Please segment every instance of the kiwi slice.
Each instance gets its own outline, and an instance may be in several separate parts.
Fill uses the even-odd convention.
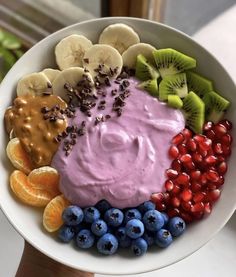
[[[181,109],[183,105],[183,101],[181,99],[178,95],[168,95],[168,103],[167,101],[168,106],[173,107],[171,108]]]
[[[206,119],[215,123],[219,122],[223,117],[230,104],[230,102],[223,97],[217,93],[213,91],[211,91],[204,95],[203,100],[205,104]]]
[[[159,78],[160,75],[156,68],[150,64],[146,58],[141,54],[140,53],[137,57],[136,64],[135,76],[140,80],[145,81],[151,79],[155,79]]]
[[[182,53],[170,48],[165,48],[167,49],[154,50],[153,53],[154,58],[158,69],[160,73],[162,78],[168,75],[172,75],[186,70],[191,69],[196,67],[196,60]]]
[[[167,76],[163,78],[159,85],[159,96],[161,101],[164,101],[168,99],[168,95],[177,95],[181,98],[184,98],[188,93],[188,89],[187,85],[186,74],[184,73],[178,73],[178,74]]]
[[[213,85],[211,81],[196,73],[191,71],[187,71],[189,72],[186,72],[187,79],[187,83],[189,91],[193,91],[197,94],[202,98],[205,94],[213,90]]]
[[[205,111],[205,105],[202,99],[195,93],[191,91],[188,94],[183,100],[183,109],[182,107],[185,117],[186,121],[186,125],[193,131],[196,133],[202,133],[202,128],[204,123]]]
[[[157,80],[155,79],[151,79],[153,80],[148,80],[143,82],[138,85],[138,88],[145,90],[151,94],[152,95],[156,97],[158,96],[158,89]]]

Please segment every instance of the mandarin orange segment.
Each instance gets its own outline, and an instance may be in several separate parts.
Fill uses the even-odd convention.
[[[63,224],[62,215],[64,209],[70,205],[69,201],[62,195],[60,195],[51,200],[45,208],[43,216],[43,225],[48,232],[54,232],[58,230]]]
[[[53,168],[49,166],[45,166],[32,170],[28,176],[28,181],[33,184],[32,185],[33,187],[51,192],[54,195],[52,196],[56,196],[61,193],[60,192],[58,187],[59,181],[59,175],[56,169]]]
[[[6,151],[7,155],[14,167],[22,171],[28,175],[33,168],[33,166],[27,154],[24,149],[23,149],[19,139],[18,138],[14,138],[10,140],[7,146]]]
[[[26,174],[21,171],[17,170],[16,170],[11,174],[10,179],[10,186],[15,195],[23,202],[29,205],[37,207],[44,207],[53,199],[55,195],[52,192],[36,188],[30,183]]]

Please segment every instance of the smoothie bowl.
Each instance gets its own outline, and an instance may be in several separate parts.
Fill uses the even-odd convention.
[[[236,191],[234,181],[236,174],[231,168],[235,159],[234,149],[235,123],[235,84],[215,58],[189,37],[169,27],[145,20],[128,18],[104,18],[77,24],[64,29],[48,37],[29,50],[17,63],[8,74],[1,85],[1,132],[3,144],[1,151],[1,167],[2,185],[0,189],[0,200],[1,208],[17,231],[36,248],[59,262],[82,270],[106,274],[134,274],[162,268],[182,259],[200,248],[222,228],[234,211]]]

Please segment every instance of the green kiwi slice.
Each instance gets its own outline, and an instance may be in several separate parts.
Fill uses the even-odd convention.
[[[141,83],[137,86],[139,88],[145,90],[151,94],[152,95],[156,97],[158,96],[158,89],[157,80],[155,79],[151,80],[148,80]]]
[[[204,95],[203,100],[205,104],[206,118],[209,121],[211,121],[215,123],[219,122],[223,117],[230,104],[230,102],[226,99],[217,93],[213,91],[211,91]]]
[[[176,109],[181,109],[183,105],[183,101],[181,99],[178,95],[168,95],[167,103],[168,105],[169,106]]]
[[[196,67],[196,60],[182,53],[170,48],[168,48],[164,49],[154,50],[153,53],[154,59],[156,63],[158,71],[160,72],[162,78],[168,75],[172,75],[186,70],[191,69]]]
[[[142,54],[140,54],[137,56],[136,65],[135,76],[140,80],[145,81],[151,79],[155,79],[159,78],[160,75],[156,68],[152,65],[149,62]]]
[[[202,128],[204,123],[205,111],[205,105],[201,98],[195,93],[191,91],[188,94],[183,100],[183,109],[182,107],[185,117],[186,121],[186,125],[193,131],[196,133],[202,133]]]
[[[177,95],[181,98],[184,98],[188,93],[188,89],[187,85],[186,74],[184,73],[178,73],[178,74],[167,76],[163,78],[159,85],[159,96],[161,101],[164,101],[168,99],[168,95]]]
[[[186,72],[187,79],[187,83],[189,91],[193,91],[197,94],[202,98],[205,94],[211,91],[213,91],[213,85],[211,81],[200,75],[194,72],[190,71]]]

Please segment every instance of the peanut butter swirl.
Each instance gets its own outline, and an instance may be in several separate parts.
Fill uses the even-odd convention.
[[[5,112],[5,124],[8,132],[13,129],[15,136],[19,138],[23,147],[29,155],[35,167],[45,166],[50,164],[53,156],[58,148],[59,144],[55,139],[55,137],[66,129],[67,123],[65,118],[61,113],[60,116],[56,116],[54,111],[50,117],[50,112],[53,110],[64,110],[67,105],[60,97],[53,95],[32,96],[28,95],[19,97],[14,100],[14,105]]]

